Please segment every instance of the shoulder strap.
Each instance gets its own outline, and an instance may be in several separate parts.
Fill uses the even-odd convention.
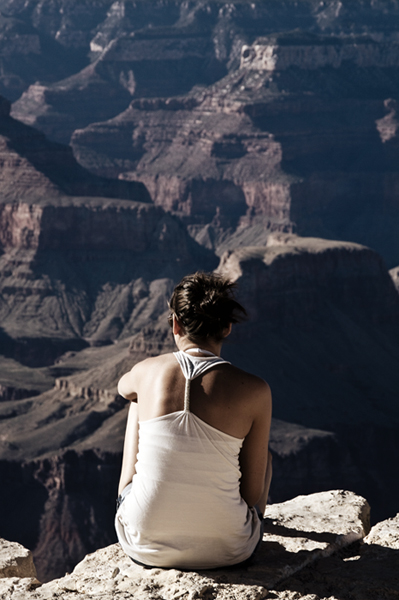
[[[230,364],[229,362],[217,356],[207,357],[200,357],[192,356],[184,352],[181,351],[173,353],[181,368],[186,381],[185,388],[184,407],[184,411],[189,411],[190,393],[190,381],[201,375],[211,368],[219,364]]]

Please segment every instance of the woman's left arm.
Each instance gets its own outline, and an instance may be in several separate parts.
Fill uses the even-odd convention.
[[[137,392],[135,380],[135,367],[133,367],[131,371],[122,376],[118,383],[118,393],[123,397],[129,400],[133,401],[137,399]]]
[[[241,472],[240,491],[241,495],[248,505],[253,506],[263,500],[265,488],[270,483],[271,471],[271,462],[268,449],[271,420],[272,401],[270,388],[266,382],[262,381],[252,397],[252,406],[255,412],[251,428],[243,443],[240,454],[240,466]]]

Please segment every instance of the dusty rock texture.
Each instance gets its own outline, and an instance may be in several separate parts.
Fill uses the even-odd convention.
[[[1,538],[0,545],[0,578],[5,578],[16,577],[20,578],[31,577],[36,577],[36,571],[34,566],[31,552],[19,544],[14,542],[10,542]]]
[[[375,599],[392,600],[397,598],[399,587],[398,567],[399,563],[398,546],[398,534],[399,514],[394,518],[378,523],[364,539],[364,544],[355,544],[348,549],[339,552],[332,556],[307,567],[300,572],[289,578],[277,587],[275,597],[283,599],[300,598],[352,598],[364,600]]]
[[[64,598],[95,598],[99,596],[106,598],[221,598],[230,598],[258,600],[269,597],[294,598],[308,598],[305,593],[293,593],[294,583],[300,580],[301,574],[312,568],[315,574],[314,583],[318,588],[318,595],[313,596],[314,600],[327,597],[341,598],[351,585],[345,578],[347,562],[358,558],[359,543],[369,531],[369,506],[364,499],[350,492],[337,490],[304,497],[299,497],[287,503],[271,505],[266,509],[265,532],[261,546],[255,558],[248,566],[210,571],[184,572],[177,570],[145,569],[136,565],[123,553],[118,545],[109,546],[89,555],[70,574],[35,588],[32,580],[8,577],[0,581],[0,597],[16,600],[23,589],[27,599]],[[391,535],[389,547],[385,537],[384,548],[374,539],[373,551],[376,560],[388,552],[395,552],[396,520],[380,525],[390,528]],[[328,581],[323,590],[319,580],[325,563],[332,560],[341,565],[335,572],[335,586]],[[386,590],[389,594],[383,594],[381,598],[392,598],[389,593],[397,589],[395,578],[394,563],[384,564],[380,576],[390,577]],[[364,557],[370,546],[368,540],[373,534],[373,529],[366,540]],[[361,594],[353,593],[352,598],[364,598]],[[308,586],[312,585],[312,578],[308,579]]]

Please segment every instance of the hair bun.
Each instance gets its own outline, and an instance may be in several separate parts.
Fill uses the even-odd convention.
[[[236,323],[246,315],[245,309],[235,300],[234,295],[235,284],[223,277],[212,273],[199,272],[184,277],[174,290],[169,305],[184,328],[187,336],[194,341],[210,337],[221,340],[225,329],[232,323]]]

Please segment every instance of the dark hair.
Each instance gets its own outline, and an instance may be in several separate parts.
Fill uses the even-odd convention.
[[[247,313],[243,307],[234,298],[235,283],[231,282],[225,277],[211,273],[198,272],[185,276],[175,288],[169,302],[169,306],[184,329],[187,336],[194,342],[210,337],[219,341],[223,339],[223,331],[232,323],[236,323],[244,319]]]

